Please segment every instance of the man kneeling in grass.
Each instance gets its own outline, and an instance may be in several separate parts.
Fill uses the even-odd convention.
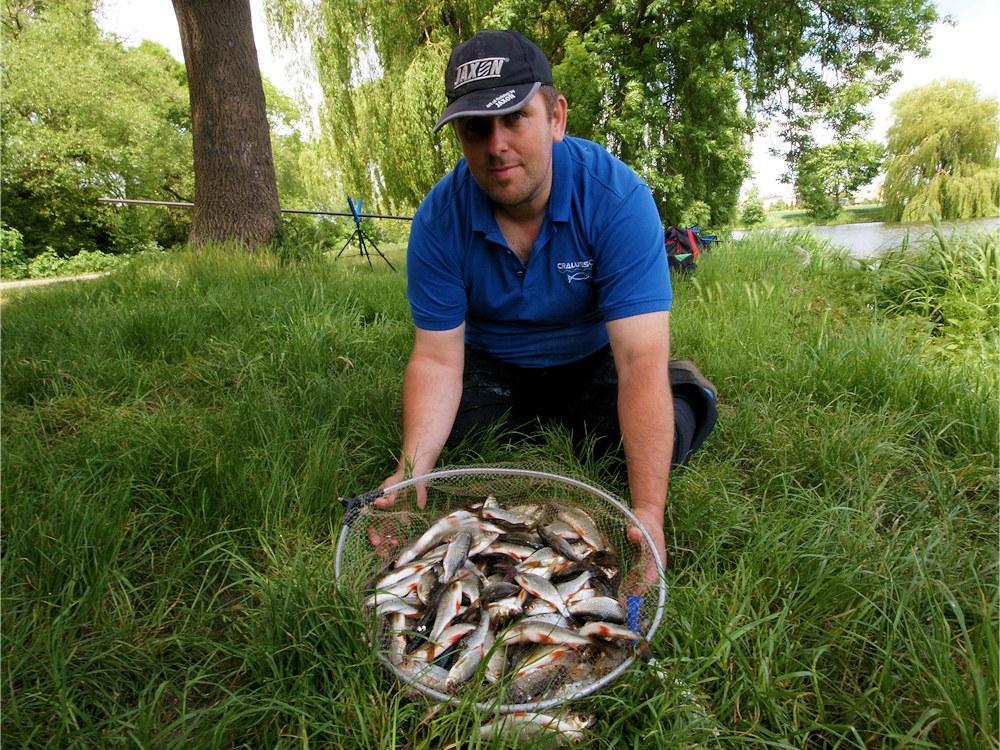
[[[691,362],[669,362],[669,318],[672,296],[662,225],[650,190],[633,171],[595,143],[565,135],[568,101],[554,88],[550,64],[538,46],[514,31],[483,31],[454,48],[445,76],[448,105],[433,130],[451,123],[465,157],[430,191],[415,215],[408,248],[408,295],[417,332],[403,383],[403,439],[399,465],[383,486],[432,470],[443,447],[497,425],[510,436],[552,421],[566,425],[577,439],[590,432],[608,446],[623,445],[634,512],[665,558],[663,522],[671,463],[684,463],[714,428],[716,391]]]

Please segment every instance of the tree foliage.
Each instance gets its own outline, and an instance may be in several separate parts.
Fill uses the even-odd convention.
[[[166,246],[186,236],[187,214],[158,209],[124,211],[97,204],[98,197],[139,197],[167,200],[189,200],[192,193],[190,129],[184,69],[162,47],[146,42],[131,50],[102,36],[92,18],[90,4],[70,0],[54,4],[8,3],[2,12],[3,69],[2,126],[3,166],[1,181],[3,221],[23,234],[25,255],[34,256],[50,246],[67,255],[82,249],[126,251],[150,239]]]
[[[869,98],[884,94],[898,77],[895,68],[903,52],[924,52],[929,29],[938,17],[930,0],[832,0],[819,5],[802,0],[732,0],[722,4],[694,0],[549,0],[406,0],[400,2],[385,0],[268,0],[269,17],[288,39],[309,38],[324,95],[320,118],[328,155],[351,192],[376,195],[386,207],[414,206],[460,154],[448,129],[436,138],[429,130],[444,105],[443,73],[451,46],[482,28],[515,28],[537,41],[553,62],[556,82],[570,100],[569,133],[598,140],[640,172],[652,188],[664,218],[672,222],[699,203],[709,206],[712,223],[728,222],[735,208],[740,187],[748,172],[748,140],[760,115],[778,119],[797,151],[811,147],[810,127],[821,122],[846,135],[865,124]]]
[[[0,13],[0,31],[3,43],[3,95],[0,107],[3,165],[0,179],[2,220],[23,238],[23,254],[30,259],[50,247],[63,257],[86,251],[129,252],[154,244],[166,247],[186,241],[190,225],[190,211],[155,207],[121,208],[97,204],[100,197],[193,201],[194,193],[190,109],[186,69],[163,47],[148,41],[129,49],[112,35],[103,34],[93,20],[96,3],[76,0],[55,3],[8,2]],[[299,105],[264,78],[263,83],[281,203],[293,207],[309,207],[330,193],[328,169],[301,134]]]
[[[815,219],[826,220],[834,218],[841,212],[842,202],[851,198],[858,189],[871,182],[879,174],[885,151],[881,143],[852,139],[809,149],[800,156],[796,166],[796,189],[800,201]]]
[[[885,183],[883,187],[887,217],[895,221],[922,221],[935,216],[942,219],[965,218],[994,215],[1000,202],[1000,164],[997,153],[1000,142],[1000,122],[997,99],[980,97],[977,86],[969,81],[954,80],[936,82],[904,93],[892,104],[893,120],[888,132],[888,158]]]

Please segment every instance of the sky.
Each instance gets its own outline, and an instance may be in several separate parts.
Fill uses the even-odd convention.
[[[903,76],[884,99],[874,102],[872,109],[875,122],[869,137],[884,143],[891,118],[891,102],[905,91],[941,79],[960,78],[977,82],[981,95],[1000,99],[1000,0],[937,0],[940,15],[953,17],[955,25],[938,24],[932,32],[929,57],[919,59],[908,55],[902,65]],[[137,45],[144,39],[155,41],[167,48],[176,59],[183,60],[179,34],[171,0],[106,0],[97,19],[104,30],[115,34],[127,45]],[[303,72],[303,63],[291,54],[274,49],[269,41],[263,11],[263,0],[250,0],[258,58],[262,72],[283,92],[298,96],[315,96],[316,84]],[[765,203],[778,198],[788,201],[792,198],[790,186],[780,184],[780,177],[785,168],[783,160],[769,154],[769,148],[782,145],[774,133],[766,133],[755,139],[751,164],[755,176],[745,187],[756,186]]]

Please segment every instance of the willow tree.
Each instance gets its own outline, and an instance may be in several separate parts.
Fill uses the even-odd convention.
[[[892,103],[893,121],[888,132],[888,161],[883,189],[887,218],[894,221],[923,221],[935,216],[942,219],[967,218],[994,215],[1000,202],[1000,164],[996,155],[1000,144],[1000,122],[997,99],[980,98],[977,85],[969,81],[953,80],[936,82],[905,93]]]
[[[377,195],[386,207],[414,206],[460,154],[449,128],[434,137],[429,130],[444,105],[443,73],[452,45],[483,28],[514,28],[534,39],[551,58],[557,83],[570,101],[569,133],[598,140],[639,171],[651,186],[665,219],[673,221],[694,203],[708,204],[713,222],[727,222],[736,205],[740,185],[748,173],[749,139],[760,119],[783,121],[787,138],[798,148],[810,147],[808,132],[819,121],[847,134],[866,121],[866,106],[872,96],[883,95],[898,77],[895,68],[904,52],[924,53],[930,27],[938,19],[931,0],[830,0],[819,6],[809,0],[732,0],[726,3],[703,3],[692,0],[459,0],[268,0],[270,18],[286,31],[301,30],[309,37],[324,95],[320,123],[348,189]]]

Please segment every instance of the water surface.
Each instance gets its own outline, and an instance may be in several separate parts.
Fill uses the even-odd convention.
[[[910,223],[906,224],[878,222],[872,223],[833,225],[818,225],[803,227],[775,229],[733,230],[733,240],[740,239],[751,234],[808,231],[847,249],[854,257],[865,258],[872,257],[890,249],[898,248],[908,239],[909,243],[921,242],[934,236],[934,226],[929,223]],[[997,231],[1000,227],[1000,217],[940,222],[941,231],[946,238],[958,233],[969,234]]]

